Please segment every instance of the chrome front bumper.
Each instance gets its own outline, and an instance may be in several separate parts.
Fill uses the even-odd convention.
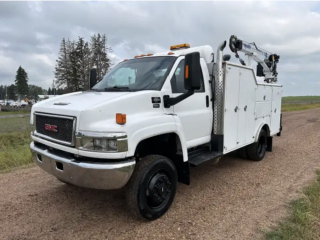
[[[57,178],[74,185],[87,188],[100,189],[120,189],[126,184],[131,176],[135,166],[135,161],[131,160],[120,162],[109,163],[80,162],[75,158],[67,157],[60,154],[52,154],[49,150],[35,146],[34,142],[31,142],[30,147],[33,159],[40,168]]]

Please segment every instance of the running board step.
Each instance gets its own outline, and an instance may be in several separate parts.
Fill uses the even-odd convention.
[[[191,166],[198,166],[200,164],[219,157],[223,155],[222,152],[211,151],[207,151],[209,152],[202,153],[193,157],[189,158],[189,162]]]

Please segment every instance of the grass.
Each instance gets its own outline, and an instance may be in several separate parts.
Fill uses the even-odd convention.
[[[7,115],[23,114],[30,114],[30,111],[1,111],[0,114],[0,116]]]
[[[320,96],[289,96],[287,97],[283,97],[282,99],[282,103],[284,104],[301,103],[307,103],[305,104],[312,103],[320,103]]]
[[[291,215],[279,223],[277,227],[265,233],[265,239],[270,240],[277,240],[296,239],[311,240],[320,239],[320,171],[317,172],[318,176],[317,181],[308,187],[303,191],[304,197],[291,202]]]
[[[30,117],[17,117],[13,118],[0,118],[0,172],[6,172],[17,167],[25,166],[34,163],[32,162],[31,153],[29,147],[31,140],[30,131],[31,133],[32,127],[30,124]]]
[[[30,133],[31,129],[32,131],[32,127],[30,124],[30,117],[15,117],[11,118],[0,118],[0,133],[9,133],[16,132],[27,131]]]
[[[307,110],[311,109],[320,108],[320,101],[319,103],[303,104],[283,104],[281,108],[282,112],[296,111]]]
[[[0,172],[6,172],[15,168],[28,165],[33,163],[31,156],[31,151],[30,153],[29,145],[31,141],[30,131],[20,131],[22,132],[0,133]]]

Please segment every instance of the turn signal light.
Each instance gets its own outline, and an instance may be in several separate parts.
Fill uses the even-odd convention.
[[[185,67],[185,78],[188,79],[189,73],[189,67],[187,64]]]
[[[147,55],[147,56],[151,56],[154,55],[150,53],[148,54]]]
[[[116,123],[122,125],[124,125],[126,122],[126,114],[117,113],[116,116]]]

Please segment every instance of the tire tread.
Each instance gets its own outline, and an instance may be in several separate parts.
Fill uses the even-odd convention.
[[[126,200],[127,206],[129,210],[135,217],[142,220],[146,220],[147,219],[140,214],[138,199],[139,187],[141,179],[148,168],[157,162],[157,160],[166,159],[170,161],[168,161],[176,172],[176,170],[175,165],[167,158],[161,155],[148,155],[139,161],[127,185],[126,194]]]

